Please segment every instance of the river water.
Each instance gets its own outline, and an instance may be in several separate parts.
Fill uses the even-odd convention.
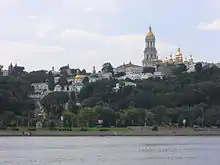
[[[0,137],[0,165],[220,165],[220,137]]]

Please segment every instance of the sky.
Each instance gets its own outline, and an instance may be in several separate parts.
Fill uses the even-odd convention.
[[[131,62],[140,66],[143,59],[144,39],[150,24],[156,37],[156,44],[159,58],[164,58],[170,54],[175,54],[177,48],[180,47],[184,56],[188,57],[191,53],[196,61],[220,62],[220,0],[134,0],[66,0],[0,0],[0,64],[7,68],[10,63],[21,65],[25,67],[27,71],[43,69],[50,70],[53,66],[57,70],[62,66],[69,64],[71,68],[84,68],[90,72],[95,65],[98,71],[104,62],[109,62],[115,67],[124,63]]]

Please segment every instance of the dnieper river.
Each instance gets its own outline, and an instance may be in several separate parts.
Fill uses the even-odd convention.
[[[0,137],[0,165],[220,165],[220,137]]]

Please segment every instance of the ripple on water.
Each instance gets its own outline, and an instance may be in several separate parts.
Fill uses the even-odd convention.
[[[87,165],[135,165],[133,164],[142,165],[147,165],[145,164],[155,165],[208,165],[206,164],[217,165],[220,161],[220,144],[220,139],[213,137],[206,138],[194,137],[149,137],[94,137],[66,137],[52,138],[54,137],[46,138],[35,137],[31,138],[0,138],[0,165],[43,165],[70,165],[74,164]]]

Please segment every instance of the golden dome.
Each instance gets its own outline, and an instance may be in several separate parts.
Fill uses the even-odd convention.
[[[162,62],[164,60],[158,59],[154,59],[151,61],[158,62]]]
[[[79,73],[79,70],[77,70],[77,75],[73,78],[76,80],[80,80],[82,78]]]
[[[153,33],[149,31],[147,34],[147,37],[150,37],[154,35]]]
[[[153,33],[150,25],[149,30],[148,34],[147,32],[147,37],[151,37],[155,35]]]
[[[153,59],[152,62],[158,63],[162,63],[164,61],[160,59]]]
[[[178,48],[176,55],[177,56],[182,56],[182,54],[180,48]]]
[[[81,79],[81,76],[80,75],[76,75],[74,79],[79,80]]]
[[[192,61],[193,59],[192,55],[190,55],[189,60]]]
[[[189,59],[185,58],[184,62],[188,62],[188,60]]]
[[[171,54],[168,60],[171,62],[173,62],[173,58]]]

